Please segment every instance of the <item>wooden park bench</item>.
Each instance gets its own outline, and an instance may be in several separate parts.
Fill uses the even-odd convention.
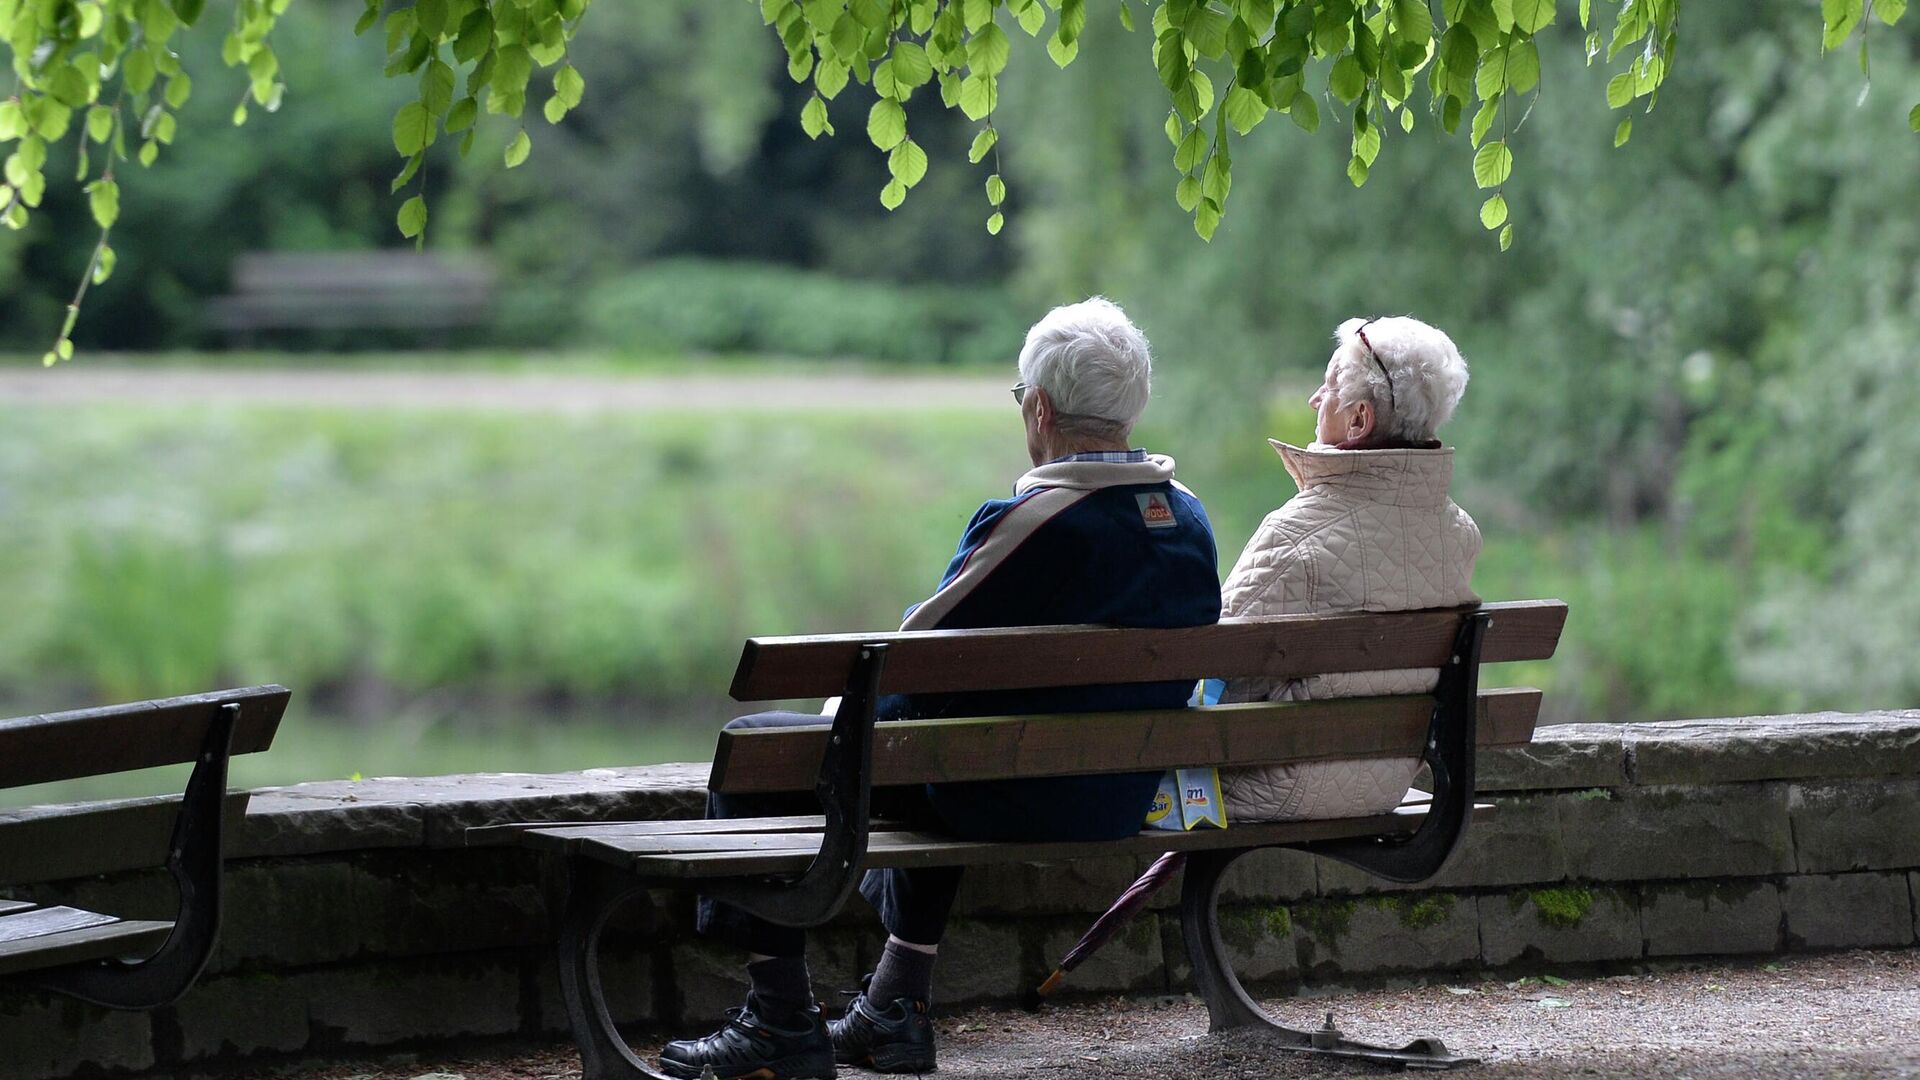
[[[1466,1063],[1433,1038],[1391,1048],[1351,1041],[1332,1028],[1300,1032],[1273,1021],[1247,994],[1224,955],[1215,901],[1223,873],[1248,851],[1278,846],[1315,852],[1398,882],[1420,882],[1439,872],[1474,817],[1491,809],[1473,802],[1475,748],[1519,746],[1531,740],[1542,694],[1534,689],[1478,690],[1480,663],[1550,658],[1567,615],[1559,601],[1531,601],[1425,612],[1241,619],[1187,630],[1050,627],[770,638],[748,640],[732,686],[736,701],[844,696],[829,727],[730,731],[721,734],[709,783],[718,792],[817,792],[821,816],[571,825],[526,823],[473,830],[468,843],[516,843],[566,858],[570,891],[557,945],[563,991],[587,1080],[657,1076],[624,1042],[610,1018],[598,972],[598,940],[612,910],[662,885],[694,889],[782,925],[811,928],[833,917],[867,868],[949,866],[1186,851],[1181,923],[1198,989],[1208,1003],[1212,1031],[1251,1026],[1271,1029],[1285,1049],[1429,1068]],[[1414,791],[1396,811],[1359,819],[1231,824],[1225,830],[1155,831],[1102,843],[974,842],[868,821],[873,786],[1405,756],[1422,756],[1431,770],[1431,795]],[[1247,676],[1288,679],[1323,673],[1411,668],[1441,669],[1435,694],[1139,711],[874,723],[875,696]]]
[[[496,275],[485,260],[396,250],[333,253],[252,253],[238,257],[233,272],[234,294],[210,300],[206,315],[210,324],[244,343],[263,331],[347,331],[367,329],[437,332],[485,324],[491,317]]]
[[[164,845],[164,863],[179,893],[179,914],[171,921],[125,919],[76,908],[0,898],[0,982],[23,982],[112,1008],[149,1009],[175,1001],[192,985],[211,957],[221,918],[223,833],[245,808],[245,795],[226,792],[229,756],[268,749],[291,694],[283,686],[262,686],[168,699],[0,720],[0,789],[191,762],[195,765],[176,810],[149,799],[43,808],[0,816],[0,883],[31,883],[154,866]]]

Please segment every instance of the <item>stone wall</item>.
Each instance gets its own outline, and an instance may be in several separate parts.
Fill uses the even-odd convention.
[[[1920,711],[1542,729],[1531,747],[1482,756],[1481,790],[1500,808],[1438,879],[1417,887],[1385,886],[1343,866],[1287,850],[1255,853],[1238,864],[1223,896],[1223,928],[1246,979],[1282,989],[1387,976],[1560,970],[1676,958],[1915,944],[1920,925]],[[112,1013],[19,988],[0,989],[0,1080],[222,1064],[239,1059],[411,1046],[482,1037],[552,1038],[566,1030],[550,950],[554,868],[513,849],[462,847],[466,827],[512,820],[641,819],[696,816],[703,798],[704,765],[672,765],[552,776],[496,775],[301,785],[257,792],[235,834],[223,943],[203,981],[177,1005],[145,1014]],[[1145,867],[1131,857],[1052,866],[1019,864],[971,870],[942,960],[937,993],[944,1005],[1012,1001],[1038,981],[1099,911]],[[710,1022],[741,997],[737,957],[692,939],[687,898],[660,894],[661,935],[610,934],[606,975],[622,1016],[684,1031]],[[158,874],[137,870],[34,884],[23,868],[63,865],[61,830],[111,827],[119,837],[165,836],[143,820],[166,809],[131,803],[108,814],[40,811],[0,815],[0,893],[135,916],[167,916],[172,899]],[[1170,887],[1118,939],[1073,974],[1068,988],[1083,992],[1183,992],[1188,974]],[[821,988],[851,987],[876,956],[877,926],[859,904],[817,935],[811,960]],[[125,862],[159,861],[155,850]]]

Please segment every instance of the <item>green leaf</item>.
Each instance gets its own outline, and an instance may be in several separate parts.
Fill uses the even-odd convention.
[[[1156,43],[1156,67],[1163,85],[1171,92],[1176,92],[1185,86],[1192,70],[1185,52],[1185,37],[1176,30],[1163,35]]]
[[[110,278],[117,264],[117,254],[111,246],[102,246],[91,280],[94,285],[102,284]]]
[[[422,76],[421,87],[421,102],[432,116],[444,116],[450,107],[453,99],[456,77],[452,67],[436,59],[430,62]]]
[[[1184,176],[1176,187],[1176,201],[1182,210],[1191,213],[1198,206],[1203,194],[1202,186],[1200,180],[1192,176]]]
[[[1501,98],[1496,97],[1485,101],[1477,111],[1472,123],[1471,138],[1472,145],[1481,146],[1499,110]]]
[[[1633,101],[1635,78],[1632,73],[1624,72],[1611,77],[1606,88],[1606,97],[1610,108],[1618,109],[1626,106]]]
[[[803,108],[801,118],[803,130],[810,138],[816,139],[822,134],[832,135],[834,131],[829,119],[829,114],[825,102],[819,95],[815,94],[811,96]]]
[[[912,89],[928,83],[933,75],[933,67],[925,51],[919,44],[909,41],[900,41],[894,45],[891,57],[894,78],[902,85]]]
[[[410,181],[417,173],[424,161],[425,155],[421,154],[410,158],[402,170],[391,183],[390,192],[396,193]]]
[[[1874,12],[1884,24],[1891,27],[1897,24],[1903,16],[1908,5],[1908,0],[1876,0],[1874,7]]]
[[[177,110],[183,107],[191,97],[192,83],[190,76],[183,72],[169,78],[165,93],[165,100],[169,107]]]
[[[1175,167],[1182,172],[1190,172],[1199,164],[1205,152],[1206,138],[1197,126],[1188,131],[1177,149],[1174,160]]]
[[[1223,206],[1228,196],[1231,186],[1231,167],[1230,158],[1223,152],[1218,152],[1207,162],[1202,181],[1202,188],[1204,196],[1219,205]]]
[[[1484,202],[1480,210],[1480,221],[1486,229],[1493,230],[1506,223],[1508,216],[1508,208],[1503,195],[1495,194]]]
[[[415,238],[422,235],[426,227],[428,219],[428,209],[423,196],[415,195],[406,200],[399,209],[397,216],[397,225],[402,235],[407,238]]]
[[[977,121],[984,119],[992,113],[997,103],[997,84],[994,77],[982,74],[970,74],[960,84],[959,103],[963,112],[969,119]]]
[[[1400,109],[1400,125],[1405,133],[1412,133],[1415,126],[1415,121],[1412,108],[1408,107]]]
[[[1129,32],[1133,32],[1135,27],[1130,7],[1126,0],[1121,0],[1119,16],[1123,28]]]
[[[969,162],[976,164],[983,160],[997,142],[997,129],[989,127],[981,130],[976,136],[969,150],[968,157]]]
[[[1077,56],[1079,45],[1079,40],[1065,41],[1056,35],[1050,38],[1047,45],[1047,49],[1049,56],[1058,67],[1063,69],[1070,65]]]
[[[111,228],[117,220],[119,213],[119,190],[116,182],[103,178],[89,186],[89,205],[94,221],[103,229]]]
[[[494,31],[494,21],[490,12],[483,7],[468,14],[461,24],[453,46],[453,52],[457,62],[466,63],[476,60],[491,47]]]
[[[828,42],[833,52],[842,60],[849,63],[864,53],[866,37],[866,29],[849,14],[842,13],[834,22],[829,33]]]
[[[1246,135],[1264,119],[1268,110],[1267,104],[1255,93],[1244,86],[1237,85],[1228,92],[1223,111],[1227,120],[1240,135]]]
[[[1004,225],[1004,215],[1000,212],[996,211],[988,217],[986,224],[987,230],[990,235],[998,235],[1001,231]]]
[[[1512,169],[1512,154],[1504,141],[1493,141],[1481,146],[1474,156],[1473,169],[1477,185],[1482,189],[1498,187],[1510,177]]]
[[[1220,223],[1221,213],[1219,206],[1207,199],[1203,199],[1195,212],[1195,231],[1205,241],[1210,242]]]
[[[1515,41],[1511,49],[1506,72],[1509,87],[1518,93],[1525,93],[1539,84],[1541,69],[1537,48],[1532,40]]]
[[[1612,145],[1617,148],[1625,144],[1631,136],[1633,118],[1629,116],[1623,119],[1617,127]]]
[[[898,178],[889,181],[882,189],[880,193],[880,201],[883,206],[890,211],[896,208],[903,203],[906,193],[906,187]]]
[[[1005,185],[1000,175],[996,173],[989,176],[985,183],[985,189],[990,205],[999,206],[1004,202],[1006,191]]]
[[[1360,156],[1354,156],[1350,159],[1347,174],[1352,185],[1357,188],[1364,185],[1369,173],[1369,166]]]
[[[205,7],[205,0],[172,0],[172,7],[180,22],[190,27],[196,23]]]
[[[406,158],[419,153],[432,143],[435,132],[435,119],[422,102],[414,101],[402,106],[396,115],[393,126],[393,142],[398,153]]]
[[[1492,0],[1491,7],[1494,18],[1501,32],[1511,32],[1517,21],[1517,16],[1515,10],[1515,0]]]
[[[1293,122],[1304,131],[1310,133],[1316,132],[1320,122],[1317,103],[1312,96],[1303,92],[1295,96],[1289,110],[1289,115]]]
[[[134,49],[128,53],[122,65],[123,84],[128,91],[134,94],[144,93],[152,87],[157,71],[152,55],[146,49]]]
[[[1511,246],[1513,237],[1513,227],[1510,222],[1501,229],[1499,236],[1499,249],[1503,252],[1507,251]]]
[[[1909,114],[1908,119],[1911,130],[1920,134],[1920,104],[1916,104]]]
[[[577,107],[583,99],[585,86],[584,78],[570,63],[559,69],[554,76],[553,85],[555,97],[564,102],[568,110]]]
[[[158,155],[158,143],[150,139],[144,142],[137,154],[137,159],[143,167],[151,167]]]
[[[850,67],[829,56],[816,65],[813,70],[813,79],[818,95],[832,101],[846,85],[850,77]]]
[[[531,149],[531,142],[528,133],[522,128],[504,151],[504,161],[507,168],[516,168],[522,164],[528,159]]]
[[[1340,58],[1333,67],[1329,79],[1329,88],[1342,103],[1353,104],[1365,90],[1367,77],[1356,56],[1350,52]]]
[[[106,106],[97,105],[89,109],[86,121],[87,135],[96,143],[104,143],[111,135],[114,123],[114,111]],[[0,133],[0,138],[8,138],[4,133]]]
[[[1462,99],[1456,96],[1450,95],[1445,100],[1442,107],[1441,123],[1444,131],[1450,135],[1457,131],[1462,111]]]
[[[927,172],[928,158],[926,152],[909,138],[895,148],[889,158],[889,171],[893,178],[908,188],[917,185]]]
[[[901,143],[906,137],[906,118],[904,110],[897,101],[881,97],[871,108],[867,122],[867,133],[872,143],[881,150],[890,150]]]
[[[477,117],[478,103],[474,97],[468,96],[451,105],[444,127],[451,134],[471,128]]]
[[[969,39],[967,46],[968,66],[971,73],[995,75],[1004,70],[1010,57],[1010,41],[997,24],[989,24]]]
[[[1431,12],[1424,0],[1393,0],[1392,8],[1394,20],[1400,38],[1421,41],[1432,37],[1435,28]]]
[[[1532,35],[1553,22],[1555,17],[1555,7],[1554,0],[1512,0],[1513,25],[1527,34]]]

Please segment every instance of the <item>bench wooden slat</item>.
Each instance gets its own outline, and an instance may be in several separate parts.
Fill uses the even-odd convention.
[[[880,684],[881,692],[936,692],[1025,689],[1061,685],[1062,673],[1071,671],[1074,685],[1247,676],[1298,678],[1320,673],[1438,667],[1444,663],[1458,631],[1463,608],[1415,612],[1280,616],[1224,620],[1214,626],[1173,629],[1123,629],[1092,627],[1044,627],[754,638],[747,641],[730,691],[735,700],[754,701],[830,696],[841,693],[860,646],[881,641],[890,645]],[[1553,655],[1567,615],[1566,604],[1555,599],[1484,604],[1494,618],[1483,645],[1483,663],[1547,659]]]
[[[875,786],[990,779],[1145,771],[1231,762],[1236,765],[1419,755],[1433,708],[1431,695],[1410,695],[1102,713],[891,722],[875,725],[872,775]],[[708,787],[722,793],[801,791],[812,789],[829,734],[824,726],[721,732]],[[1531,740],[1541,701],[1539,690],[1519,688],[1483,691],[1480,696],[1479,745],[1483,748],[1522,745]]]
[[[104,922],[14,939],[0,938],[0,976],[45,969],[72,963],[148,953],[163,943],[172,929],[172,923],[161,921],[119,921],[106,916],[98,916]],[[10,915],[0,919],[0,927],[27,916]]]
[[[1202,829],[1189,832],[1145,831],[1131,838],[1094,843],[962,841],[916,833],[873,834],[864,866],[875,868],[975,865],[1006,862],[1059,862],[1078,858],[1158,854],[1162,852],[1302,844],[1322,840],[1407,834],[1418,828],[1426,813],[1426,805],[1409,805],[1383,815],[1335,820],[1230,825],[1226,830]],[[663,854],[644,849],[660,838],[636,838],[625,840],[581,841],[577,853],[618,866],[647,878],[667,880],[796,873],[805,869],[817,851],[817,844],[790,849],[689,851]],[[1475,821],[1482,821],[1493,812],[1489,804],[1475,804]]]
[[[203,746],[210,717],[217,705],[234,701],[242,707],[233,737],[232,754],[260,752],[269,748],[291,694],[286,688],[271,684],[167,699],[0,720],[0,787],[15,787],[194,761]]]
[[[0,916],[14,912],[27,910],[37,906],[33,902],[5,899],[0,899]]]
[[[0,918],[0,943],[21,941],[31,938],[115,922],[115,917],[72,907],[57,906],[34,909]]]
[[[581,838],[636,836],[634,837],[704,834],[792,832],[816,834],[824,830],[824,818],[818,814],[734,819],[625,822],[508,823],[500,825],[471,827],[465,833],[467,847],[507,844],[559,851],[569,850]],[[873,831],[898,827],[892,822],[877,819],[869,824]]]
[[[159,866],[165,862],[182,800],[176,795],[120,800],[0,809],[0,885],[48,882]],[[228,791],[223,801],[223,822],[230,837],[242,826],[251,794],[245,791]]]

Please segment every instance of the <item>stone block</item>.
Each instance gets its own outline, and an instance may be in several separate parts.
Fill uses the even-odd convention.
[[[310,1034],[308,1002],[283,976],[271,974],[244,974],[221,977],[203,977],[170,1011],[180,1034],[180,1061],[298,1051],[306,1047]]]
[[[1627,782],[1624,770],[1624,742],[1612,726],[1591,725],[1554,725],[1537,728],[1532,742],[1525,746],[1482,751],[1476,761],[1476,789],[1487,792],[1533,791],[1622,786]]]
[[[20,898],[48,905],[68,905],[130,919],[172,920],[178,916],[179,902],[176,889],[167,873],[158,869],[14,887],[8,890]]]
[[[213,972],[229,972],[248,965],[277,968],[308,966],[354,957],[362,951],[362,937],[378,929],[367,924],[357,902],[358,867],[346,858],[336,856],[299,859],[252,860],[228,864],[221,936],[210,965]]]
[[[1913,912],[1913,928],[1915,941],[1920,942],[1920,870],[1908,873],[1909,897]]]
[[[1792,873],[1796,866],[1784,784],[1768,783],[1694,787],[1669,787],[1604,791],[1592,798],[1562,797],[1558,808],[1569,877],[1603,882],[1744,877]]]
[[[600,975],[610,1014],[618,1025],[638,1024],[659,1028],[667,1022],[657,1011],[654,990],[654,960],[650,952],[608,947],[603,941],[600,963]],[[530,1011],[538,1035],[565,1035],[570,1029],[555,958],[551,949],[541,951],[533,988],[534,1006]]]
[[[517,957],[476,953],[423,961],[397,961],[288,976],[282,985],[306,998],[313,1029],[339,1044],[374,1047],[412,1040],[512,1034],[521,1028],[521,981]]]
[[[151,1069],[156,1063],[152,1042],[151,1014],[100,1009],[74,1000],[22,990],[0,990],[0,1080],[51,1080],[93,1070],[137,1071]]]
[[[1013,1000],[1047,974],[1038,970],[1043,962],[1037,955],[1029,962],[1023,955],[1019,924],[955,918],[950,924],[934,973],[934,998],[943,1007],[990,999]]]
[[[1218,899],[1221,905],[1238,904],[1273,905],[1314,897],[1319,890],[1316,863],[1322,861],[1304,852],[1288,849],[1270,848],[1250,852],[1236,860],[1222,877]],[[1172,903],[1179,898],[1179,882],[1174,881],[1161,891]]]
[[[1853,874],[1795,876],[1786,879],[1783,895],[1789,941],[1810,948],[1847,948],[1903,946],[1914,942],[1912,905],[1905,873],[1857,873]]]
[[[1788,810],[1792,824],[1798,870],[1803,873],[1827,873],[1854,870],[1893,870],[1920,866],[1920,776],[1882,780],[1862,780],[1820,784],[1792,784],[1788,790]]]
[[[1482,960],[1486,965],[1582,963],[1640,958],[1644,949],[1638,897],[1629,890],[1599,886],[1565,885],[1531,890],[1516,890],[1505,895],[1481,895],[1478,900]]]
[[[1448,893],[1424,893],[1323,900],[1294,906],[1291,911],[1301,970],[1306,977],[1456,968],[1476,962],[1480,952],[1475,897]]]
[[[1620,730],[1627,743],[1631,775],[1642,785],[1720,784],[1761,780],[1920,775],[1920,709],[1852,714],[1835,713],[1679,721],[1626,725]]]
[[[1141,913],[1118,932],[1114,938],[1082,962],[1068,977],[1062,990],[1066,993],[1163,992],[1167,984],[1165,960],[1158,913],[1147,911]],[[1066,917],[1048,920],[1044,932],[1042,954],[1045,965],[1056,965],[1089,927],[1092,918]],[[943,948],[942,963],[947,958]]]
[[[1559,808],[1570,800],[1589,799],[1588,791],[1605,792],[1605,788],[1585,791],[1491,796],[1477,800],[1494,804],[1495,813],[1471,824],[1459,851],[1435,879],[1410,885],[1385,881],[1349,865],[1322,858],[1316,859],[1320,891],[1325,896],[1445,889],[1460,889],[1557,882],[1569,876],[1569,857],[1560,824]]]
[[[304,855],[341,851],[420,846],[425,838],[425,810],[419,803],[397,799],[362,801],[351,793],[303,792],[300,787],[263,789],[255,793],[242,827],[229,841],[228,859]]]
[[[741,1005],[747,993],[746,958],[741,950],[704,939],[690,937],[676,942],[671,948],[671,984],[680,994],[674,1010],[661,1009],[668,1021],[690,1029],[719,1022],[727,1009]],[[816,998],[836,1002],[839,990],[858,988],[860,976],[871,969],[862,945],[870,936],[864,932],[828,929],[809,933],[806,956]],[[942,947],[941,965],[948,963],[948,949]]]
[[[1701,955],[1726,955],[1776,951],[1781,945],[1782,906],[1779,888],[1769,881],[1750,880],[1725,883],[1698,882],[1642,889],[1642,921],[1648,957]]]
[[[538,855],[509,848],[470,849],[369,853],[358,860],[351,911],[364,952],[378,956],[409,956],[482,949],[544,946],[550,944],[556,931],[550,920]]]
[[[1073,914],[1098,914],[1105,911],[1113,899],[1132,884],[1141,869],[1140,861],[1131,855],[1112,858],[1088,859],[1062,863],[1000,863],[966,868],[955,907],[956,912],[977,917]]]
[[[1238,977],[1247,985],[1297,980],[1300,974],[1299,947],[1294,934],[1294,924],[1289,906],[1273,905],[1221,906],[1218,916],[1221,937],[1229,961]]]

